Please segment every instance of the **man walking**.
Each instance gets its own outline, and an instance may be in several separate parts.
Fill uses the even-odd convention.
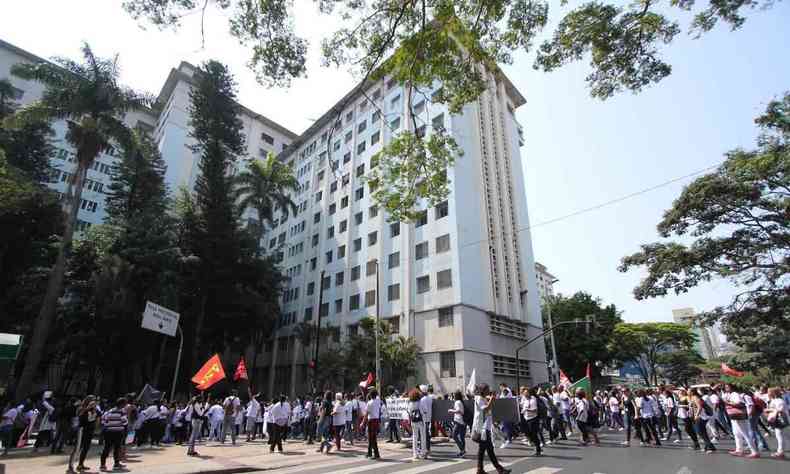
[[[234,427],[237,414],[240,409],[240,400],[235,389],[231,391],[231,395],[226,398],[223,403],[224,415],[222,425],[222,430],[220,436],[221,443],[225,443],[227,434],[230,434],[233,446],[236,444],[236,435]]]
[[[378,395],[378,393],[374,388],[370,392],[368,397],[369,401],[366,408],[367,414],[368,448],[366,457],[374,459],[380,459],[379,451],[377,443],[377,438],[379,433],[382,408],[382,402]]]
[[[125,409],[126,403],[126,399],[122,397],[116,401],[115,407],[105,412],[102,416],[101,420],[103,428],[104,442],[104,446],[100,458],[100,468],[103,472],[107,470],[106,463],[107,458],[112,450],[114,463],[113,469],[118,470],[124,467],[121,463],[121,447],[124,440],[126,429],[128,422]]]

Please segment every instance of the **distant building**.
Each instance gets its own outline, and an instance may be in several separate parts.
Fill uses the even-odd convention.
[[[719,338],[717,332],[713,328],[701,326],[697,316],[692,308],[680,308],[672,311],[674,323],[690,325],[697,336],[698,341],[694,344],[694,348],[705,360],[716,359],[719,355]]]
[[[535,261],[536,276],[538,291],[541,301],[545,301],[548,298],[553,296],[553,284],[557,278],[549,273],[545,265]]]

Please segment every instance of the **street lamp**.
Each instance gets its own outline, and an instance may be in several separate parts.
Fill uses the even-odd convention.
[[[550,343],[551,347],[553,364],[551,368],[552,370],[552,379],[556,385],[558,378],[558,368],[559,368],[556,349],[554,333],[553,334],[553,330],[550,335]],[[547,316],[549,328],[553,326],[553,323],[551,313],[551,299],[553,295],[550,295],[546,298],[544,298],[544,302],[547,303]],[[552,285],[560,280],[556,278],[549,283]],[[545,301],[548,299],[550,301]]]

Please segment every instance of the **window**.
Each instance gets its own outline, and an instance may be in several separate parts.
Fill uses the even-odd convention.
[[[400,295],[400,288],[399,284],[388,285],[388,301],[394,301],[399,299]]]
[[[326,252],[325,257],[326,255],[326,263],[328,264],[332,262],[333,260],[333,251],[329,250],[331,251]]]
[[[438,327],[450,327],[454,325],[454,313],[452,307],[447,307],[445,308],[440,308],[438,312]]]
[[[362,121],[362,122],[358,124],[357,131],[359,133],[361,133],[366,130],[367,124],[367,122],[366,121]]]
[[[347,325],[347,333],[349,337],[356,336],[359,334],[359,325],[357,324],[351,324]]]
[[[380,141],[380,131],[375,131],[371,136],[371,146],[372,146]]]
[[[345,119],[347,121],[345,122],[350,122],[353,118],[353,111],[349,111],[346,115]]]
[[[455,351],[445,352],[440,353],[440,376],[443,378],[452,378],[456,377],[455,362]]]
[[[307,307],[304,311],[304,321],[311,321],[313,317],[313,308],[311,307]]]
[[[400,222],[390,223],[390,237],[395,237],[400,235]]]
[[[378,214],[378,207],[375,205],[374,205],[369,208],[369,218],[373,218],[377,216]]]
[[[377,231],[375,231],[368,234],[368,246],[372,246],[376,244],[377,242]]]
[[[341,208],[345,208],[348,207],[349,201],[349,197],[347,196],[343,196],[345,197],[341,198]]]
[[[321,287],[322,285],[322,289],[326,290],[329,289],[329,288],[331,284],[331,277],[329,276],[325,276],[322,280]]]
[[[355,225],[361,225],[363,221],[363,214],[361,211],[355,214]]]
[[[322,170],[318,173],[317,177],[317,181],[319,182],[323,181],[325,174],[324,170]],[[322,159],[326,153],[323,153],[320,155]]]
[[[413,106],[413,110],[415,115],[419,115],[421,113],[425,110],[425,101],[423,100]]]
[[[338,259],[341,259],[345,257],[346,251],[346,246],[344,245],[342,245],[338,247],[337,256]]]
[[[269,243],[269,247],[270,249],[275,247],[276,243],[276,238],[272,238]]]
[[[321,201],[322,197],[322,191],[320,191],[315,194],[315,202],[317,203]]]
[[[368,290],[365,294],[365,306],[367,307],[374,306],[376,303],[376,294],[375,290]]]
[[[371,260],[367,262],[366,267],[366,276],[370,276],[375,275],[377,263],[376,260]]]
[[[319,316],[322,317],[327,317],[329,312],[329,304],[328,302],[326,303],[322,303],[319,310]]]
[[[348,152],[344,154],[343,161],[344,164],[350,161],[351,159],[351,154],[352,153]],[[346,184],[346,182],[344,179],[344,184]]]
[[[339,150],[341,146],[341,142],[339,140],[335,142],[333,146],[333,151],[335,151]]]
[[[357,166],[356,171],[356,177],[358,178],[364,175],[365,171],[365,165],[364,163]]]
[[[309,296],[314,294],[315,287],[315,283],[313,282],[309,282],[307,286],[307,295]]]
[[[345,136],[344,141],[346,143],[350,142],[352,140],[353,136],[353,131],[348,131]]]
[[[313,257],[310,262],[310,270],[312,271],[316,270],[317,264],[317,258],[315,257]]]
[[[333,238],[334,236],[334,226],[331,226],[327,228],[327,238]]]
[[[336,205],[337,204],[333,203],[329,206],[329,215],[334,215],[336,211]]]
[[[416,129],[415,134],[417,138],[421,138],[425,136],[426,134],[426,125],[423,125]]]
[[[362,239],[360,238],[358,238],[353,241],[353,246],[354,252],[357,252],[361,250],[362,246]]]
[[[376,123],[380,120],[381,116],[380,112],[377,109],[372,115],[371,119],[371,123]]]
[[[386,85],[387,89],[390,90],[396,86],[397,84],[396,80],[393,78],[389,80],[388,81]]]
[[[361,200],[364,196],[364,187],[361,187],[355,190],[355,200]]]
[[[438,220],[447,216],[449,212],[448,207],[448,201],[444,201],[440,203],[435,207],[435,220]]]
[[[428,257],[428,242],[426,241],[427,242],[422,242],[417,244],[415,250],[415,260],[420,260]]]
[[[451,269],[447,269],[437,273],[437,289],[443,289],[452,287],[452,278]]]
[[[355,294],[350,296],[349,301],[349,309],[351,310],[355,310],[359,309],[360,303],[360,296],[359,294]]]
[[[342,186],[344,187],[349,184],[350,180],[350,177],[349,173],[347,173],[342,176]]]
[[[363,153],[365,151],[366,147],[366,142],[364,141],[360,142],[359,141],[357,148],[357,155],[359,155]]]
[[[427,216],[427,210],[424,210],[419,212],[415,225],[417,227],[421,227],[427,224],[428,221]]]
[[[436,238],[436,253],[442,253],[450,250],[450,237],[449,233]]]
[[[393,110],[398,108],[400,104],[400,95],[397,95],[391,99],[390,104],[390,109]]]
[[[336,299],[335,302],[335,314],[339,314],[342,313],[343,307],[343,300],[341,299]]]
[[[339,223],[339,227],[338,232],[341,233],[345,232],[347,229],[348,224],[346,218]]]
[[[400,117],[397,117],[391,121],[390,124],[390,128],[392,132],[393,132],[397,131],[400,127]]]
[[[387,320],[389,324],[391,332],[396,335],[400,332],[400,317],[396,316]]]
[[[432,119],[432,128],[435,130],[444,130],[444,117],[443,113],[438,115]]]
[[[320,212],[316,212],[314,215],[314,224],[316,224],[320,222],[321,215]]]
[[[342,286],[344,283],[344,272],[342,271],[337,273],[336,272],[335,282],[335,286]]]
[[[319,234],[314,234],[312,237],[312,247],[316,247],[319,243]]]
[[[394,268],[399,267],[400,260],[400,256],[399,252],[395,252],[388,255],[388,268],[390,269]]]
[[[330,185],[330,194],[332,194],[335,192],[336,192],[338,185],[337,181],[333,181]]]
[[[430,288],[429,276],[425,275],[427,276],[422,276],[417,278],[417,293],[419,294],[429,292]]]
[[[274,138],[264,132],[262,132],[261,135],[261,139],[265,142],[271,145],[274,145]]]
[[[378,155],[374,155],[370,160],[370,169],[373,169],[377,167],[379,162],[379,159]]]
[[[355,281],[359,279],[360,277],[361,266],[358,265],[351,268],[351,281]]]

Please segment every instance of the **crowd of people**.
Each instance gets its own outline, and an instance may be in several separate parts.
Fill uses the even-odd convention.
[[[495,457],[495,439],[502,450],[521,438],[524,444],[534,447],[534,456],[541,456],[545,447],[578,433],[580,445],[599,444],[599,430],[625,431],[624,446],[630,446],[634,433],[641,446],[661,446],[662,442],[682,443],[684,434],[691,442],[689,447],[707,454],[715,452],[719,439],[734,438],[735,448],[729,454],[751,458],[760,457],[760,450],[773,450],[772,457],[784,458],[783,431],[790,419],[790,390],[762,387],[753,391],[730,384],[693,388],[662,387],[632,390],[623,386],[587,393],[581,389],[570,391],[562,386],[539,388],[521,387],[517,393],[503,383],[497,392],[480,383],[472,393],[434,394],[433,388],[422,384],[402,394],[391,387],[384,398],[374,389],[355,393],[327,392],[323,394],[290,398],[284,395],[269,399],[249,391],[243,400],[235,390],[221,397],[199,394],[186,402],[144,401],[133,393],[111,402],[93,397],[61,399],[48,392],[20,403],[7,403],[3,410],[0,432],[4,456],[11,448],[27,446],[34,433],[33,453],[44,448],[57,455],[68,445],[77,470],[87,470],[86,459],[95,436],[102,448],[99,456],[100,468],[106,471],[108,458],[112,454],[115,469],[122,468],[127,451],[165,444],[185,445],[188,456],[199,456],[197,446],[208,441],[236,444],[242,436],[247,443],[265,439],[269,451],[283,453],[283,441],[290,439],[318,445],[316,451],[328,455],[355,443],[367,443],[367,458],[380,459],[378,439],[384,437],[387,443],[399,443],[404,438],[411,438],[412,456],[416,461],[431,456],[431,438],[442,434],[456,443],[459,457],[464,457],[470,441],[478,444],[478,472],[483,473],[486,456],[499,474],[509,472]],[[497,399],[513,399],[514,412],[494,423],[493,408]],[[450,400],[447,416],[434,415],[435,399]]]

